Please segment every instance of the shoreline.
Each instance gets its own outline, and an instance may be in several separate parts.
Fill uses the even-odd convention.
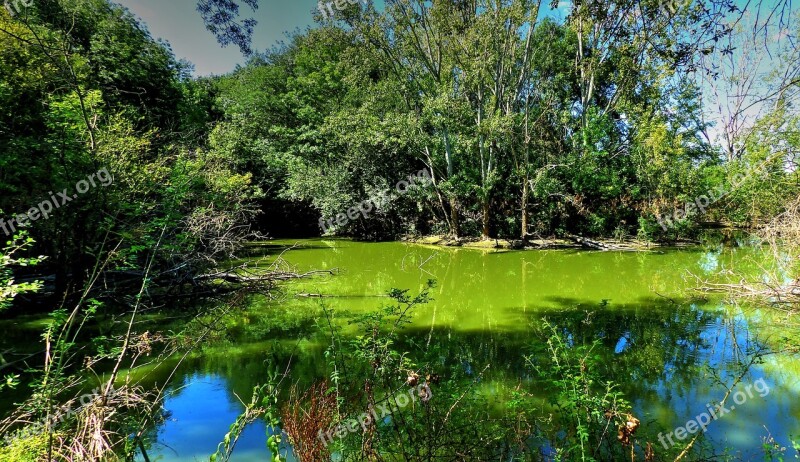
[[[590,239],[577,236],[572,236],[565,238],[509,239],[492,238],[488,239],[469,237],[455,239],[449,236],[439,235],[429,236],[403,236],[399,241],[417,244],[444,247],[458,247],[483,250],[557,250],[574,249],[606,251],[625,251],[644,252],[657,250],[694,247],[701,244],[696,241],[683,240],[672,243],[663,243],[630,239],[619,240],[612,238],[602,238]]]

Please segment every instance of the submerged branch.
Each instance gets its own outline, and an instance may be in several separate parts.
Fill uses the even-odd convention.
[[[335,268],[330,270],[314,270],[303,273],[287,272],[283,271],[277,272],[268,272],[261,274],[244,274],[233,271],[225,271],[201,275],[194,278],[195,282],[206,281],[215,281],[217,280],[237,284],[245,284],[260,283],[305,278],[321,274],[335,275],[339,270]]]

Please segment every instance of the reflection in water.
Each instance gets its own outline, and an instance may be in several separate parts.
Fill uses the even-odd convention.
[[[165,462],[194,460],[205,461],[215,452],[220,441],[244,408],[240,401],[231,395],[230,385],[225,378],[212,374],[198,374],[185,376],[180,385],[175,387],[164,402],[164,408],[168,410],[168,418],[157,430],[157,435],[148,435],[159,443],[147,453],[153,461],[157,460]],[[266,448],[267,429],[263,422],[256,422],[247,427],[242,434],[231,461],[236,462],[263,461],[269,452]],[[289,453],[288,447],[282,454]],[[295,460],[289,456],[288,461]]]
[[[171,418],[156,431],[149,454],[155,460],[206,460],[243,407],[236,396],[247,402],[254,386],[264,382],[267,361],[285,366],[291,361],[291,380],[302,388],[329,374],[322,352],[328,339],[313,326],[321,301],[336,312],[345,333],[350,329],[345,320],[356,314],[372,311],[388,302],[381,296],[393,287],[419,290],[429,278],[439,281],[431,303],[418,309],[399,350],[409,352],[416,362],[432,364],[443,377],[470,377],[490,363],[491,367],[483,377],[484,388],[497,395],[498,409],[504,391],[523,383],[546,403],[552,399],[547,384],[536,384],[524,357],[531,354],[534,361],[542,353],[542,325],[545,319],[575,344],[600,343],[595,351],[604,361],[603,377],[619,383],[643,425],[642,433],[655,443],[659,432],[669,432],[706,410],[707,404],[719,402],[725,394],[724,384],[731,384],[754,355],[766,353],[771,339],[757,339],[752,321],[759,315],[747,315],[713,301],[685,298],[687,271],[708,276],[722,268],[744,264],[740,255],[729,250],[632,253],[554,251],[489,253],[459,249],[443,249],[393,243],[372,244],[314,240],[283,256],[300,270],[339,268],[340,275],[296,282],[278,303],[256,299],[228,330],[229,343],[214,347],[180,367],[183,380],[164,404]],[[763,377],[771,390],[765,398],[757,395],[708,427],[706,442],[717,454],[727,449],[744,459],[761,458],[761,437],[770,433],[782,445],[789,446],[788,436],[800,434],[797,363],[790,356],[772,355],[750,368],[742,381],[742,387]],[[250,426],[237,446],[234,460],[264,460],[267,450],[264,424]],[[295,294],[326,294],[322,300],[295,296]],[[274,254],[283,248],[278,245],[263,249]]]
[[[703,271],[704,275],[708,275],[713,273],[719,270],[719,260],[720,252],[712,251],[708,251],[702,255],[699,263],[700,267]]]

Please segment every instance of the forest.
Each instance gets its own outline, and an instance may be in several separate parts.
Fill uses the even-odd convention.
[[[572,0],[361,0],[308,6],[314,26],[286,34],[286,40],[264,51],[253,43],[258,8],[275,7],[266,0],[197,0],[188,11],[221,46],[240,51],[246,62],[222,75],[200,76],[124,4],[107,0],[5,0],[0,19],[0,329],[0,461],[191,460],[355,461],[512,460],[781,460],[800,457],[799,392],[800,223],[800,9],[789,0]],[[210,417],[199,427],[214,435],[169,439],[181,406],[202,407],[190,385],[192,378],[223,379],[234,415]],[[710,403],[729,404],[736,400],[738,417],[718,418]],[[203,450],[174,455],[181,442]]]

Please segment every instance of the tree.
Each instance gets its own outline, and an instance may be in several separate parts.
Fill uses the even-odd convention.
[[[243,55],[248,56],[254,54],[251,47],[252,35],[257,22],[254,18],[247,18],[239,22],[240,6],[238,0],[198,0],[197,9],[204,21],[207,29],[216,36],[219,43],[223,46],[233,45],[238,46]],[[258,0],[241,0],[241,3],[245,4],[254,10],[258,9]]]

